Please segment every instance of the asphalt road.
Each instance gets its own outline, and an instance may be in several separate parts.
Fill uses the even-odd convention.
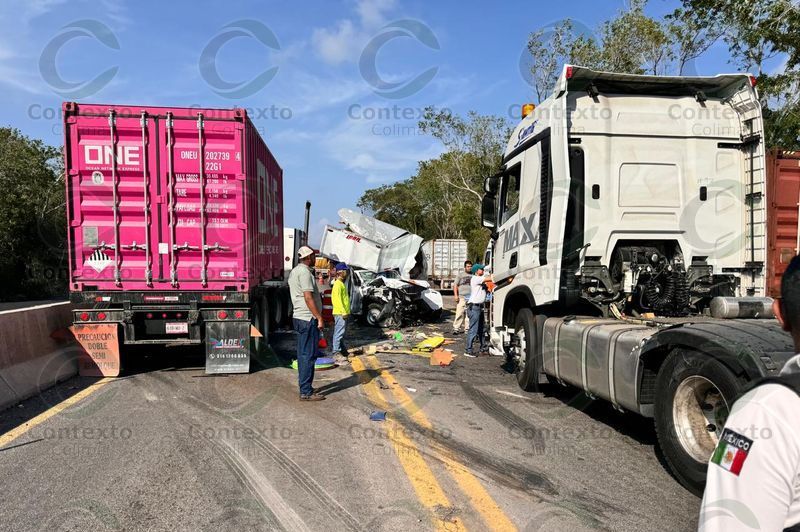
[[[279,331],[271,339],[274,355],[261,361],[250,375],[204,376],[202,354],[186,349],[148,349],[127,353],[125,376],[107,380],[75,378],[0,415],[0,512],[2,528],[20,530],[499,530],[692,530],[700,503],[668,474],[655,449],[655,433],[651,422],[587,400],[576,391],[554,390],[546,394],[525,394],[495,356],[470,359],[458,356],[450,367],[433,367],[425,357],[394,353],[358,356],[351,365],[317,373],[314,386],[329,397],[321,403],[299,403],[295,372],[284,365],[294,349],[293,334]],[[354,329],[352,344],[367,344],[386,339],[377,329]],[[416,339],[416,333],[450,332],[444,323],[402,331],[405,338]],[[388,411],[387,422],[369,421],[372,411]],[[462,338],[447,346],[460,354]]]

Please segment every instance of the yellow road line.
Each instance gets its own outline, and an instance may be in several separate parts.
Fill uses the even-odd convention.
[[[0,448],[5,447],[13,441],[41,423],[80,401],[96,391],[104,385],[113,380],[112,378],[106,377],[94,383],[86,388],[55,405],[23,424],[0,436]]]
[[[453,507],[413,441],[406,434],[402,427],[394,421],[387,418],[386,423],[387,435],[406,475],[410,481],[419,501],[430,511],[436,530],[449,531],[466,531],[465,527],[460,517],[455,517],[451,520],[445,520],[439,517],[438,513]],[[375,406],[384,410],[388,410],[390,405],[386,400],[374,381],[369,378],[366,367],[360,357],[354,357],[351,363],[353,368],[356,372],[368,398]]]
[[[490,495],[475,476],[462,464],[447,452],[442,452],[441,457],[447,469],[462,491],[466,494],[474,508],[479,512],[487,527],[492,530],[501,531],[507,531],[518,530],[515,526]],[[392,374],[380,367],[379,359],[370,355],[367,359],[367,364],[377,372],[391,390],[396,400],[400,405],[418,425],[427,430],[433,430],[433,425],[414,401]]]

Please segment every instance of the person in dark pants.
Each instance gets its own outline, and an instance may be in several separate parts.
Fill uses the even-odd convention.
[[[487,294],[484,274],[484,266],[481,264],[474,264],[471,270],[472,276],[470,283],[470,294],[467,304],[467,316],[469,325],[464,356],[473,358],[477,356],[473,351],[472,347],[475,340],[478,340],[480,345],[480,353],[487,353],[488,349],[484,332],[484,316],[483,309]]]
[[[299,264],[291,272],[288,279],[290,294],[293,307],[293,321],[294,329],[297,333],[297,351],[298,381],[301,401],[316,401],[325,400],[325,396],[314,392],[313,383],[316,354],[324,323],[321,312],[322,304],[320,293],[311,268],[315,263],[316,259],[314,251],[306,246],[302,246],[298,251]]]

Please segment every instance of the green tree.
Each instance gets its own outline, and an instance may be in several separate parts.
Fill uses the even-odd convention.
[[[800,130],[800,105],[798,101],[798,90],[800,86],[800,7],[788,0],[683,0],[683,10],[692,12],[696,26],[707,31],[717,31],[728,46],[731,63],[741,70],[749,71],[756,75],[764,110],[766,147],[777,147],[795,150],[800,149],[798,134]],[[766,71],[771,60],[781,60],[783,65],[775,71]]]
[[[419,163],[416,174],[405,180],[365,191],[358,203],[359,208],[381,220],[416,233],[426,239],[443,238],[463,238],[467,240],[471,257],[477,258],[482,256],[488,241],[488,233],[481,227],[479,213],[483,179],[498,170],[501,164],[503,150],[511,131],[506,119],[470,112],[465,118],[449,112],[428,108],[425,112],[419,126],[422,131],[428,133],[441,142],[445,150],[439,157]]]
[[[0,286],[0,300],[34,299],[66,295],[66,233],[65,196],[61,155],[60,150],[23,135],[16,129],[0,128],[0,198],[0,278],[4,279]]]

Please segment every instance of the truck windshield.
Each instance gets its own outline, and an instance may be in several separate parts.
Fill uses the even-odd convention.
[[[400,273],[394,270],[389,270],[381,272],[374,272],[366,270],[358,270],[356,273],[364,284],[369,283],[375,279],[376,277],[380,277],[398,279],[400,278]]]

